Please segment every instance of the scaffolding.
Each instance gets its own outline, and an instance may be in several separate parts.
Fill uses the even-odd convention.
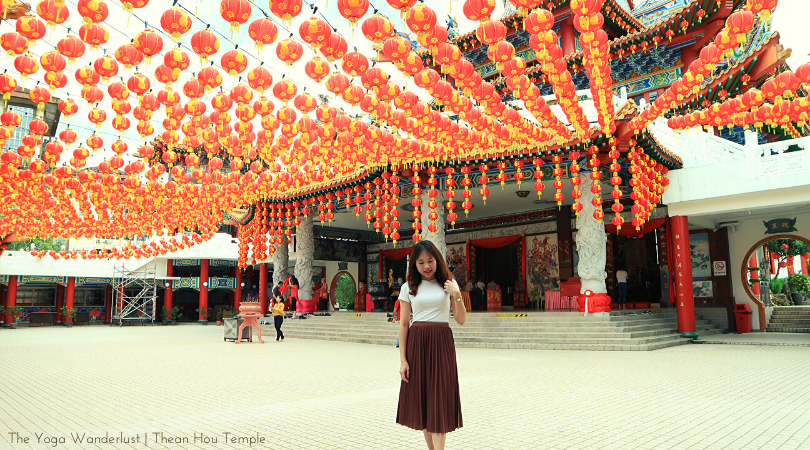
[[[123,325],[124,321],[147,323],[153,324],[157,317],[157,293],[156,272],[155,268],[140,269],[136,271],[128,270],[123,266],[114,268],[113,286],[115,299],[113,306],[111,324]]]

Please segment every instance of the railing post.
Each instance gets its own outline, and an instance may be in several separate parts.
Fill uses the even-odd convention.
[[[757,159],[761,156],[757,154],[759,150],[758,136],[756,130],[749,129],[744,131],[745,143],[746,173],[747,178],[749,181],[755,179],[757,175],[756,172],[758,168]]]

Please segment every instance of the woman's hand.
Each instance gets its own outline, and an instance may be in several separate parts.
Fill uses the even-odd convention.
[[[446,281],[444,285],[444,290],[454,298],[460,298],[461,296],[460,289],[457,282],[452,279]]]
[[[406,382],[410,381],[409,380],[409,364],[406,362],[402,362],[401,365],[400,371],[401,379]]]

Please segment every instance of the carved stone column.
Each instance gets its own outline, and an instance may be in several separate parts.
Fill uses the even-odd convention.
[[[771,260],[768,252],[764,250],[762,260],[760,264],[761,266],[760,276],[761,280],[759,284],[760,288],[760,299],[766,307],[774,306],[772,304],[770,292],[770,272]],[[763,246],[764,249],[767,248]]]
[[[299,283],[299,300],[313,300],[313,286],[312,281],[314,252],[315,248],[314,235],[313,220],[311,216],[305,216],[296,228],[296,258],[295,275]]]
[[[595,209],[591,202],[595,195],[590,191],[593,183],[589,176],[584,175],[580,187],[583,194],[579,201],[584,205],[576,220],[577,235],[575,239],[579,258],[578,265],[578,271],[582,285],[580,293],[583,294],[578,300],[580,311],[602,315],[608,314],[610,310],[610,298],[606,295],[607,291],[605,280],[607,275],[605,270],[606,262],[606,245],[607,239],[603,222],[598,222],[593,216]],[[593,295],[586,295],[587,290]]]
[[[273,275],[273,287],[276,287],[279,281],[283,282],[288,276],[289,257],[288,244],[288,240],[286,234],[282,234],[283,243],[277,246],[272,258],[274,270]]]
[[[445,222],[445,209],[443,201],[443,195],[439,194],[436,198],[438,205],[435,211],[439,217],[434,221],[438,228],[435,233],[431,233],[428,228],[431,223],[429,216],[431,209],[427,206],[431,198],[428,193],[429,191],[429,186],[424,187],[420,196],[422,203],[421,209],[422,213],[421,222],[422,220],[422,238],[433,242],[444,258],[446,257]]]

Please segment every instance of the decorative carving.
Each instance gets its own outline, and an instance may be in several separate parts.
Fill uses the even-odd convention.
[[[576,250],[579,256],[578,271],[582,283],[581,294],[588,290],[596,294],[607,293],[605,281],[607,275],[605,270],[607,237],[605,233],[604,223],[598,222],[593,216],[595,209],[591,202],[594,196],[590,189],[594,181],[587,177],[582,177],[580,189],[583,193],[580,201],[584,207],[576,221],[576,227],[578,231],[575,238],[576,242]]]
[[[31,7],[28,3],[24,3],[19,1],[15,1],[12,5],[4,8],[3,15],[4,20],[14,21],[25,15],[29,14]]]
[[[305,216],[296,228],[296,258],[295,275],[299,282],[299,299],[309,300],[313,299],[313,285],[312,281],[313,265],[315,246],[313,221],[311,216]]]
[[[289,255],[288,246],[288,242],[286,234],[282,234],[283,243],[279,245],[276,245],[276,250],[273,255],[273,266],[274,270],[273,275],[273,286],[276,287],[279,281],[283,282],[288,276]]]

